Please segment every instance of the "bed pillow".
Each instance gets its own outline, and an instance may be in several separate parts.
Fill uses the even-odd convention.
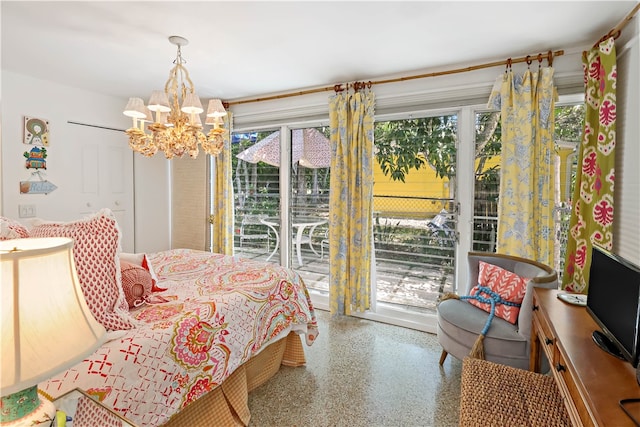
[[[479,268],[478,285],[472,288],[469,294],[475,296],[478,292],[480,286],[486,287],[497,293],[503,299],[518,304],[522,304],[526,290],[527,279],[495,265],[480,261]],[[496,304],[495,315],[513,324],[517,322],[520,307],[510,306],[502,304]],[[488,312],[491,310],[491,305],[487,303],[483,303],[473,299],[467,299],[468,302]],[[488,297],[487,293],[480,293],[480,296]]]
[[[167,290],[167,288],[162,288],[158,286],[158,279],[156,274],[154,270],[145,253],[126,253],[122,252],[120,256],[120,259],[142,267],[147,270],[151,277],[152,281],[152,292],[159,292]]]
[[[123,291],[128,304],[129,308],[135,308],[145,303],[152,292],[152,278],[150,272],[141,266],[120,259],[122,283]]]
[[[78,276],[85,299],[94,317],[108,330],[123,330],[135,328],[134,320],[129,314],[128,305],[121,286],[121,275],[119,258],[120,248],[120,231],[113,213],[108,209],[104,209],[81,220],[66,223],[60,222],[45,222],[41,220],[34,223],[30,233],[31,237],[68,237],[74,239],[73,253]]]
[[[0,216],[0,240],[7,240],[12,239],[25,238],[29,237],[29,233],[26,227],[17,221],[4,217]]]

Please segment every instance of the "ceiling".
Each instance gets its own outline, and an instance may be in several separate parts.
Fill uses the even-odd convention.
[[[181,51],[200,98],[221,98],[228,101],[327,86],[344,82],[423,73],[435,68],[464,66],[525,55],[592,44],[616,25],[635,7],[637,1],[539,1],[535,2],[433,1],[284,1],[121,2],[71,1],[9,1],[1,0],[2,68],[55,82],[122,97],[136,96],[147,99],[152,89],[163,89],[176,54],[176,47],[168,42],[169,35],[181,35],[190,41]]]

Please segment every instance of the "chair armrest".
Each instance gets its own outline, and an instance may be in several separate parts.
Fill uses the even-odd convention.
[[[518,318],[518,333],[527,339],[528,343],[530,341],[532,324],[533,291],[535,287],[554,289],[558,289],[557,273],[554,271],[548,275],[536,277],[527,281],[527,287]]]

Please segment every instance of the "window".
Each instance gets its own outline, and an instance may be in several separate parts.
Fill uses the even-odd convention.
[[[497,212],[500,183],[500,163],[501,141],[500,112],[478,112],[475,116],[475,152],[474,208],[473,221],[474,227],[473,250],[491,252],[496,252]],[[571,210],[571,199],[575,181],[576,149],[581,137],[584,118],[584,106],[580,104],[558,105],[555,111],[555,138],[557,158],[556,180],[559,184],[558,197],[555,203],[556,241],[555,267],[560,275],[563,268],[568,226]]]

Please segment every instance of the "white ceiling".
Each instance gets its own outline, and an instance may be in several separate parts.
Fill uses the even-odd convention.
[[[147,99],[152,89],[163,89],[177,49],[168,40],[169,35],[181,35],[191,42],[181,50],[199,96],[204,99],[216,97],[229,100],[321,87],[356,80],[374,80],[382,77],[416,74],[440,67],[455,67],[592,44],[623,19],[636,5],[637,1],[539,1],[535,2],[433,1],[284,1],[123,2],[70,1],[9,1],[1,0],[2,69],[122,97],[137,96]]]

